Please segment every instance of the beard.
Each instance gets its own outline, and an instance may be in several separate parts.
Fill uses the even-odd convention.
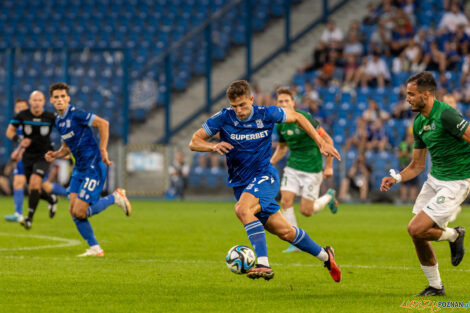
[[[422,110],[425,106],[425,105],[424,101],[419,101],[421,102],[416,102],[413,104],[411,104],[411,111],[416,112],[421,112]]]

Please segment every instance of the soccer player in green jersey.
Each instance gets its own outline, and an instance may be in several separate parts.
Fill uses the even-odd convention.
[[[271,164],[275,164],[284,157],[288,150],[290,150],[287,166],[285,167],[283,176],[281,182],[281,205],[283,214],[286,218],[293,226],[297,226],[297,223],[293,207],[294,200],[297,195],[301,196],[300,205],[300,213],[306,216],[309,216],[320,211],[328,204],[332,213],[337,213],[336,191],[330,188],[324,196],[319,197],[320,188],[323,178],[327,178],[333,176],[333,169],[332,167],[333,157],[327,157],[324,171],[322,155],[316,143],[299,127],[294,123],[282,123],[277,125],[277,132],[279,135],[279,142],[271,159]],[[277,91],[277,105],[286,111],[293,112],[297,112],[305,116],[317,131],[320,136],[328,143],[333,144],[333,140],[309,113],[301,110],[295,110],[295,105],[292,92],[287,88],[279,88]],[[291,245],[283,252],[294,252],[299,251],[295,246]]]
[[[454,220],[461,209],[460,206],[470,192],[470,132],[469,123],[453,108],[447,104],[436,99],[436,83],[431,73],[423,72],[409,78],[407,82],[407,101],[411,104],[411,108],[414,112],[418,112],[413,122],[414,148],[411,162],[405,169],[398,174],[391,170],[391,177],[384,177],[381,186],[381,191],[387,191],[397,183],[411,180],[424,170],[427,151],[429,150],[432,162],[431,171],[416,200],[413,210],[414,215],[408,226],[408,231],[413,241],[423,271],[429,282],[429,286],[416,296],[437,296],[445,294],[438,268],[438,262],[430,241],[449,241],[451,252],[451,262],[455,267],[460,263],[464,255],[464,243],[465,229],[461,226],[454,228],[447,227],[448,223]]]

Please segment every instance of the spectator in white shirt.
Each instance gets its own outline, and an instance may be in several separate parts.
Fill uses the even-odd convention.
[[[384,86],[390,79],[390,73],[384,60],[380,58],[380,54],[376,51],[374,51],[372,56],[369,59],[366,66],[361,78],[361,86],[363,87],[372,86],[376,86],[380,88],[386,87]]]
[[[333,20],[329,20],[327,26],[324,30],[321,36],[321,41],[325,43],[332,49],[336,49],[341,48],[343,39],[344,37],[343,33],[340,28],[338,28]]]
[[[455,33],[459,25],[465,25],[469,22],[468,21],[467,17],[461,12],[460,11],[458,5],[454,3],[451,7],[451,11],[444,14],[438,28],[440,29],[445,28],[449,31],[453,33]]]

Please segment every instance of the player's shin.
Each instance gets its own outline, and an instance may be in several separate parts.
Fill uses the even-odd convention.
[[[329,194],[325,194],[319,198],[316,200],[315,200],[313,208],[313,212],[316,213],[324,209],[324,208],[332,199],[331,195]]]
[[[244,226],[248,237],[255,252],[257,256],[257,263],[269,267],[267,248],[266,238],[265,234],[264,227],[260,221],[256,220],[247,224]]]
[[[66,188],[61,185],[57,183],[52,183],[52,193],[57,195],[66,196],[67,196],[67,192]]]
[[[94,235],[94,233],[90,223],[89,223],[88,219],[80,219],[76,217],[73,217],[73,220],[80,234],[87,242],[90,247],[95,245],[99,245]]]
[[[113,204],[114,204],[115,199],[113,194],[112,194],[100,199],[100,200],[95,203],[89,206],[87,212],[87,217],[90,217],[103,211],[108,207]]]
[[[328,255],[324,249],[312,240],[306,232],[300,228],[294,227],[296,231],[296,237],[290,242],[295,246],[301,250],[310,254],[316,257],[320,260],[324,262],[328,260]]]
[[[23,207],[24,193],[24,189],[22,188],[18,189],[14,189],[13,196],[15,208],[15,212],[19,215],[22,215]]]
[[[28,211],[28,215],[27,219],[32,221],[34,214],[39,202],[40,198],[40,194],[38,189],[32,189],[34,190],[30,190],[29,194],[28,205],[29,207]]]

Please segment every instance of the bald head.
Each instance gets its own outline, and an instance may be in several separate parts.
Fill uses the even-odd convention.
[[[37,116],[42,114],[45,102],[45,97],[43,93],[41,91],[35,90],[30,94],[29,103],[31,108],[31,112],[35,115]]]

